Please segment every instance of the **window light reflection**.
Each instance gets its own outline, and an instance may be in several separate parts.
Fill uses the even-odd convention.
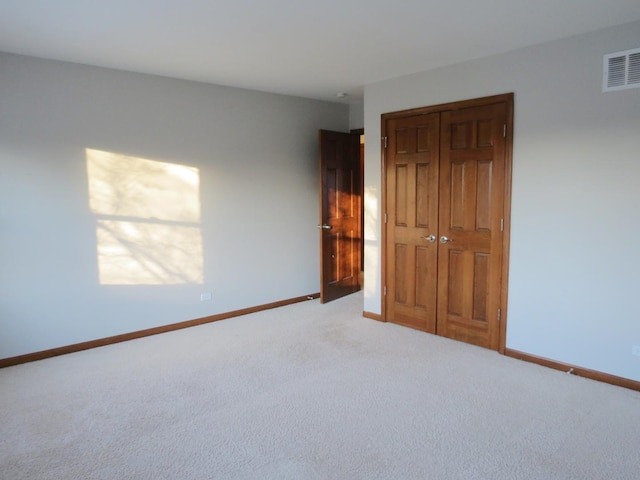
[[[162,162],[92,149],[86,149],[90,209],[96,216],[97,257],[100,283],[107,285],[166,285],[170,284],[203,283],[203,262],[199,190],[200,176],[197,168],[177,164]]]

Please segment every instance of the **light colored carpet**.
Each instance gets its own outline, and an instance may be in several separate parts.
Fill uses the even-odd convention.
[[[211,324],[0,370],[0,477],[4,480],[39,479],[434,479],[598,479],[640,479],[640,393],[592,381],[508,358],[487,350],[361,317],[362,295],[356,294],[323,306],[317,300]]]

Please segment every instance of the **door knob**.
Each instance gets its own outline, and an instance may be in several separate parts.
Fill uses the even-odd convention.
[[[317,225],[317,228],[328,230],[332,229],[332,227],[331,226],[326,224],[321,224],[323,225]]]
[[[445,244],[449,242],[453,242],[454,241],[446,236],[441,236],[440,239],[440,243]]]
[[[423,239],[428,241],[432,243],[436,240],[436,236],[432,234],[431,235],[420,237]]]

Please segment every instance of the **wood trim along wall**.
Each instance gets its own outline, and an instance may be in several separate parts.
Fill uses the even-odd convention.
[[[8,358],[0,359],[0,368],[7,367],[76,352],[149,336],[205,324],[271,309],[305,301],[319,298],[320,293],[314,293],[309,295],[297,297],[233,311],[182,322],[152,328],[80,343],[51,349]]]
[[[525,353],[520,351],[507,348],[505,351],[505,355],[513,358],[534,363],[568,373],[598,381],[638,391],[640,391],[640,382],[625,378],[585,368],[572,365]]]
[[[366,311],[363,311],[362,315],[365,319],[366,318],[382,322],[384,322],[382,315]]]

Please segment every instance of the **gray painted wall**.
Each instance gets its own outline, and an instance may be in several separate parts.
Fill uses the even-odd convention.
[[[348,130],[349,106],[12,55],[0,55],[0,359],[304,295],[319,291],[317,129]],[[200,294],[211,291],[213,300],[201,302]],[[103,163],[91,164],[97,150]],[[112,274],[114,267],[126,272],[120,276]]]
[[[355,129],[359,129],[364,128],[364,103],[358,103],[354,104],[349,104],[349,126],[350,130]]]
[[[640,381],[640,357],[631,355],[632,345],[640,345],[640,316],[637,297],[640,284],[640,255],[637,248],[640,236],[640,88],[602,94],[602,63],[604,54],[640,47],[640,22],[633,23],[461,64],[365,86],[365,193],[365,311],[381,313],[380,258],[381,212],[380,117],[382,113],[509,92],[515,92],[515,117],[511,245],[507,347],[543,357]]]

